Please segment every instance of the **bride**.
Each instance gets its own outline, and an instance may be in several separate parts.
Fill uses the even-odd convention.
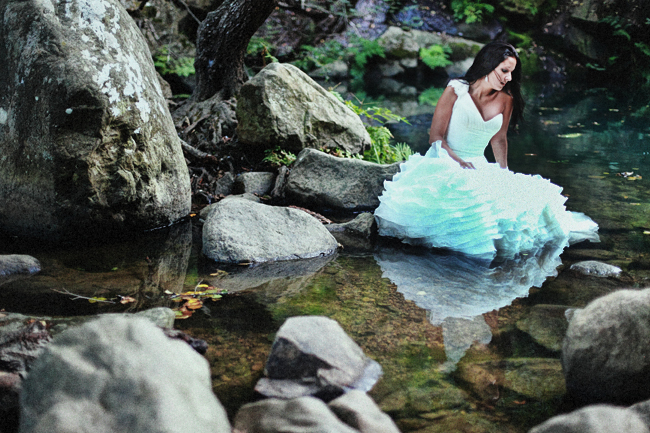
[[[522,116],[524,103],[520,90],[521,62],[514,47],[508,43],[492,42],[482,48],[464,77],[449,82],[436,107],[430,129],[430,148],[424,156],[416,154],[400,166],[400,172],[384,184],[385,189],[375,213],[380,235],[401,238],[405,243],[435,248],[444,248],[486,258],[513,257],[519,253],[536,249],[551,241],[571,243],[587,239],[598,242],[597,224],[584,214],[565,210],[562,188],[537,175],[527,175],[510,171],[507,165],[507,131],[510,124],[516,124]],[[496,163],[488,163],[483,154],[488,143],[492,148]]]

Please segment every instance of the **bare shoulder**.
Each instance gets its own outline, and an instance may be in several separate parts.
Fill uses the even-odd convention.
[[[502,106],[504,111],[512,107],[514,98],[513,97],[513,96],[503,91],[502,91],[498,93],[498,95],[497,99]]]

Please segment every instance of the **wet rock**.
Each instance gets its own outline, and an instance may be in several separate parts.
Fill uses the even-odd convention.
[[[238,135],[241,142],[247,145],[267,147],[277,145],[289,151],[298,152],[305,148],[338,148],[353,153],[357,153],[370,146],[370,137],[359,117],[342,102],[293,65],[278,63],[272,63],[243,85],[237,101]]]
[[[373,240],[377,233],[377,225],[372,213],[365,212],[360,214],[354,219],[346,223],[338,224],[329,224],[325,226],[329,232],[333,234],[337,241],[346,248],[361,250],[370,250],[373,246]]]
[[[307,395],[313,395],[332,398],[352,389],[367,391],[372,388],[381,375],[381,366],[366,356],[358,345],[347,335],[336,321],[320,316],[302,316],[288,319],[277,332],[265,369],[265,377],[259,380],[255,388],[257,392],[269,397],[292,398]]]
[[[347,425],[333,414],[323,401],[313,397],[301,397],[288,400],[277,399],[273,398],[245,405],[238,411],[234,421],[234,431],[241,433],[278,433],[294,431],[307,432],[358,433],[358,431]]]
[[[41,271],[41,263],[35,258],[28,255],[13,254],[11,255],[0,255],[0,283],[2,282],[2,278],[17,275],[30,275]]]
[[[338,245],[335,239],[319,221],[305,212],[290,208],[269,206],[243,199],[225,199],[216,204],[208,214],[203,227],[203,254],[214,261],[227,263],[260,262],[300,259],[331,255],[337,250]]]
[[[604,405],[598,405],[594,406],[589,406],[571,413],[554,417],[530,430],[529,433],[580,433],[584,432],[595,433],[626,432],[627,433],[647,433],[649,430],[643,422],[641,418],[632,411],[619,407]]]
[[[61,8],[49,3],[7,3],[4,8],[4,24],[0,24],[0,45],[6,48],[0,68],[0,144],[3,156],[0,161],[0,225],[6,233],[55,241],[70,234],[106,236],[107,230],[121,231],[133,227],[154,227],[166,225],[187,215],[190,209],[190,185],[183,153],[146,43],[134,21],[116,0],[73,0]]]
[[[562,347],[562,342],[566,333],[569,320],[566,313],[569,307],[556,305],[544,305],[540,304],[532,307],[529,313],[522,319],[518,321],[516,325],[518,329],[528,334],[539,344],[550,350],[556,351],[560,351]]]
[[[584,275],[600,277],[618,277],[622,271],[619,267],[607,264],[602,262],[590,260],[591,261],[584,261],[572,264],[570,268],[572,270],[580,273]]]
[[[365,433],[399,433],[399,429],[388,415],[382,412],[373,400],[363,391],[353,390],[330,402],[328,406],[336,415],[340,419],[360,432]]]
[[[235,179],[233,191],[236,194],[242,194],[246,193],[257,194],[262,196],[268,194],[273,187],[275,179],[275,174],[268,172],[247,172],[238,174]]]
[[[569,325],[562,349],[562,363],[566,380],[567,390],[573,397],[583,403],[606,403],[627,404],[650,399],[650,347],[647,343],[650,339],[650,289],[644,290],[621,290],[597,299],[590,303],[583,309],[575,312]]]
[[[181,431],[230,433],[230,427],[225,411],[212,392],[208,362],[184,343],[167,338],[162,331],[147,320],[142,318],[108,315],[58,335],[33,365],[21,392],[21,433],[40,432],[96,431],[108,432]]]
[[[393,175],[399,171],[399,164],[382,165],[356,159],[340,158],[311,149],[305,149],[298,156],[288,177],[285,192],[287,199],[314,210],[322,210],[327,209],[352,212],[375,209],[379,204],[378,196],[382,193],[384,181],[392,179]]]

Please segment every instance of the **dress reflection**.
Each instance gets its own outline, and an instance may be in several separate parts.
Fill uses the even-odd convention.
[[[491,341],[491,332],[482,315],[509,305],[517,298],[526,297],[531,287],[540,287],[548,277],[557,276],[557,269],[561,263],[560,255],[568,243],[558,244],[549,243],[534,251],[519,254],[514,258],[501,261],[489,261],[459,254],[446,254],[426,249],[385,247],[375,253],[374,258],[381,268],[383,277],[389,279],[406,298],[427,311],[428,320],[435,326],[442,326],[448,367],[452,369],[474,342],[486,344]]]

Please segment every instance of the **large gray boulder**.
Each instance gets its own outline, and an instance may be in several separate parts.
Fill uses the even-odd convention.
[[[35,258],[29,255],[13,254],[8,255],[0,255],[0,277],[6,277],[17,274],[33,274],[39,272],[41,269],[41,263]]]
[[[290,318],[281,326],[276,335],[265,369],[266,376],[258,381],[254,390],[268,397],[293,398],[309,395],[326,396],[334,396],[353,389],[369,392],[382,374],[381,366],[376,362],[365,355],[362,350],[345,332],[335,320],[320,316],[301,316]]]
[[[584,403],[594,403],[603,402],[628,404],[650,399],[650,309],[650,289],[643,290],[621,290],[592,301],[584,309],[575,311],[569,325],[562,349],[562,362],[568,394]]]
[[[358,153],[371,145],[370,138],[360,118],[344,104],[292,64],[272,63],[243,85],[237,101],[238,136],[241,143],[269,148],[277,146],[297,153],[304,148],[339,148],[352,153]]]
[[[614,432],[637,433],[649,433],[648,427],[644,423],[641,417],[631,410],[620,407],[605,405],[596,405],[586,407],[568,414],[556,416],[530,430],[529,433],[610,433]]]
[[[337,251],[338,245],[335,239],[317,219],[303,211],[291,208],[270,206],[244,199],[232,198],[221,201],[213,206],[207,216],[203,228],[203,255],[218,262],[232,263],[253,262],[262,262],[282,260],[302,259],[330,255]]]
[[[385,180],[390,180],[399,170],[399,164],[383,165],[355,159],[341,158],[311,149],[305,149],[298,156],[289,174],[285,188],[285,193],[288,200],[295,202],[311,209],[322,209],[351,212],[369,210],[374,210],[379,204],[379,197],[383,191],[383,184]]]
[[[21,397],[20,433],[110,432],[193,432],[230,433],[230,426],[225,411],[212,392],[208,362],[183,342],[167,338],[164,333],[147,319],[117,315],[108,315],[77,328],[70,329],[56,337],[33,365],[28,377],[24,382]]]
[[[67,232],[105,233],[106,228],[149,227],[165,225],[186,215],[190,209],[190,191],[189,178],[179,141],[146,44],[134,21],[116,0],[26,1],[1,0],[0,5],[0,54],[3,60],[0,67],[0,227],[12,234],[53,239]]]

